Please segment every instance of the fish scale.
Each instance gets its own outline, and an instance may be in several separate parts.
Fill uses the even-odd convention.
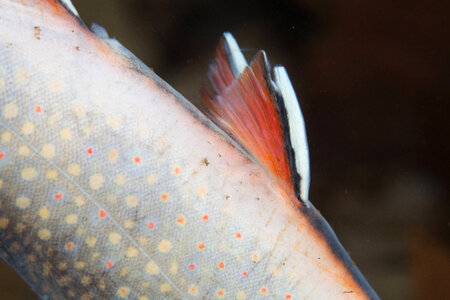
[[[1,257],[16,270],[40,297],[54,299],[326,299],[368,299],[364,291],[364,278],[355,280],[359,273],[346,256],[342,260],[332,250],[326,236],[319,233],[317,227],[325,227],[313,207],[303,210],[293,195],[287,194],[267,171],[234,141],[114,40],[96,36],[56,1],[31,1],[29,6],[17,1],[2,1],[0,5],[0,62],[0,227]]]

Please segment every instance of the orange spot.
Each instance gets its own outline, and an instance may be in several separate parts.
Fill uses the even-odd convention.
[[[99,217],[103,219],[104,218],[108,215],[107,214],[103,209],[100,209],[99,213]]]
[[[74,245],[73,242],[68,242],[65,246],[66,250],[71,250],[72,249]]]
[[[5,154],[4,156],[4,153],[0,153],[0,159],[4,158]]]
[[[236,238],[239,239],[243,236],[238,232],[236,232],[235,235]]]
[[[221,261],[221,262],[218,263],[218,268],[223,269],[225,268],[225,263]]]
[[[54,197],[57,201],[58,200],[62,199],[63,196],[62,193],[58,193],[54,195]]]
[[[285,297],[285,299],[289,300],[293,298],[292,297],[290,294],[286,294]]]
[[[93,149],[90,147],[86,150],[88,154],[92,154],[93,153]]]
[[[192,270],[196,269],[195,268],[195,265],[193,264],[189,264],[188,268]]]
[[[204,221],[208,221],[209,217],[209,216],[205,214],[205,215],[202,216],[202,220]]]
[[[242,276],[246,277],[248,274],[247,270],[246,272],[245,270],[243,273],[242,271]]]
[[[168,198],[168,194],[166,193],[162,193],[161,196],[161,200],[166,201]]]
[[[177,219],[177,223],[183,224],[185,221],[184,217],[183,216],[179,216]]]
[[[198,244],[198,249],[201,250],[203,250],[205,248],[205,244],[201,243]]]
[[[41,106],[39,105],[38,104],[35,108],[35,110],[37,113],[41,113],[43,110]]]
[[[267,294],[268,291],[267,288],[263,287],[261,287],[260,291],[262,292],[260,293]]]
[[[112,262],[111,261],[107,261],[105,264],[105,265],[108,269],[112,267]]]
[[[149,222],[147,225],[148,228],[150,229],[154,229],[154,225],[155,226],[153,222]]]
[[[174,169],[174,173],[177,175],[178,175],[182,172],[181,171],[179,167],[175,167]]]
[[[134,162],[136,163],[140,163],[141,162],[141,158],[139,156],[135,156],[137,157],[134,157]]]
[[[222,290],[220,290],[217,292],[218,296],[223,296],[224,295],[224,291]]]

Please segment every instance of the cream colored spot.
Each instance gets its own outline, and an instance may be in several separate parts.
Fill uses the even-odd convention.
[[[122,186],[125,182],[126,180],[124,175],[122,174],[120,174],[116,176],[115,180],[114,180],[117,185]]]
[[[81,205],[82,207],[85,203],[85,198],[83,196],[79,195],[80,196],[76,196],[75,199],[75,204],[80,207]]]
[[[171,288],[170,284],[166,283],[164,283],[160,285],[160,290],[162,293],[166,293],[170,291],[171,289]]]
[[[111,163],[116,163],[119,157],[119,154],[117,150],[115,149],[111,149],[108,154],[108,161]]]
[[[80,165],[75,163],[70,163],[67,169],[67,172],[71,175],[75,176],[79,176],[81,174],[81,170]]]
[[[197,195],[201,197],[205,196],[207,194],[208,190],[206,187],[202,186],[203,187],[199,187],[197,190]]]
[[[50,210],[46,207],[42,207],[39,211],[39,216],[43,219],[48,219],[50,216],[51,215]]]
[[[246,293],[243,291],[239,291],[236,295],[236,300],[245,300],[246,298]]]
[[[143,296],[138,299],[140,300],[148,300],[150,299],[146,296]]]
[[[51,180],[56,180],[58,176],[58,172],[57,171],[52,169],[53,170],[48,170],[46,173],[46,177]]]
[[[32,122],[26,121],[23,125],[21,130],[22,134],[27,135],[29,135],[33,133],[35,128],[35,126]]]
[[[98,285],[99,289],[104,290],[106,289],[106,284],[104,282],[100,282]]]
[[[58,111],[59,112],[56,112],[49,116],[47,120],[47,123],[51,126],[55,124],[63,118],[62,113]]]
[[[198,287],[194,284],[190,284],[192,285],[189,285],[188,289],[188,293],[191,295],[195,296],[198,295],[199,289],[198,291]]]
[[[177,274],[179,265],[178,264],[176,261],[172,261],[169,269],[169,272],[174,275]]]
[[[80,300],[92,300],[93,298],[89,293],[85,293],[81,296]]]
[[[38,173],[36,169],[32,167],[29,167],[22,169],[21,173],[21,177],[25,180],[31,181],[32,180],[36,179],[38,175]]]
[[[93,236],[90,236],[86,238],[86,244],[90,247],[94,247],[96,243],[97,239],[97,238]]]
[[[84,285],[89,285],[91,282],[91,278],[88,276],[83,276],[81,279],[81,284]]]
[[[124,227],[127,229],[132,229],[134,227],[135,223],[133,220],[126,220],[124,223]]]
[[[121,125],[121,120],[115,117],[111,116],[107,116],[106,121],[107,126],[108,126],[113,129],[116,130],[120,129]]]
[[[6,119],[11,119],[17,117],[19,111],[19,107],[14,103],[9,103],[4,106],[2,112],[2,116]]]
[[[92,252],[91,259],[92,261],[96,261],[101,255],[101,253],[99,252],[94,252],[93,254]]]
[[[31,153],[31,151],[29,147],[24,145],[23,145],[18,148],[18,154],[19,156],[23,156],[25,157],[30,155]]]
[[[1,218],[0,219],[0,229],[6,229],[6,227],[7,227],[9,223],[9,219],[4,217],[3,217]]]
[[[17,69],[14,75],[15,75],[15,79],[18,83],[22,84],[26,82],[28,79],[28,74],[27,70],[23,69]]]
[[[117,295],[122,298],[128,298],[130,292],[130,288],[125,286],[121,286],[117,291]]]
[[[149,241],[147,237],[143,236],[138,236],[138,238],[137,239],[140,245],[144,245],[148,244]]]
[[[6,85],[4,80],[2,79],[0,79],[0,90],[3,90],[4,89]]]
[[[156,175],[154,174],[150,174],[149,176],[148,174],[147,181],[147,182],[149,185],[153,185],[156,181]]]
[[[159,251],[164,253],[169,252],[172,248],[173,247],[171,242],[168,240],[165,239],[158,243],[158,249]]]
[[[136,207],[138,204],[138,200],[135,195],[130,195],[126,197],[125,201],[128,207],[133,208],[131,207]]]
[[[0,177],[0,189],[2,189],[3,185],[3,181]]]
[[[136,257],[138,254],[138,250],[134,247],[128,247],[126,251],[125,250],[125,254],[126,256],[131,258],[132,257]]]
[[[44,144],[42,147],[41,151],[41,155],[45,157],[46,158],[50,159],[54,157],[56,152],[55,148],[56,149],[54,144]]]
[[[148,262],[145,267],[145,270],[148,274],[153,275],[159,274],[159,267],[153,262]]]
[[[102,187],[105,181],[103,175],[101,174],[93,174],[95,175],[91,175],[89,179],[89,184],[91,188],[91,189],[96,190]]]
[[[129,271],[130,270],[126,267],[123,267],[120,271],[120,276],[124,277],[128,275]]]
[[[77,261],[76,263],[75,261],[74,267],[75,265],[75,269],[79,270],[83,269],[86,265],[86,263],[82,261]]]
[[[64,86],[64,85],[62,81],[58,79],[50,79],[47,84],[50,91],[55,93],[57,92],[61,92]]]
[[[67,224],[73,225],[71,224],[76,224],[78,220],[78,216],[75,214],[70,214],[68,215],[67,215],[65,220]]]
[[[20,197],[16,199],[16,206],[21,209],[25,209],[30,206],[31,202],[31,199],[27,197]]]
[[[115,244],[116,244],[120,243],[121,239],[121,235],[120,234],[116,232],[111,232],[113,233],[110,233],[108,238],[110,242],[110,243]]]
[[[68,141],[72,139],[72,133],[70,129],[66,128],[65,128],[60,131],[60,136],[62,140]]]
[[[63,271],[67,269],[67,263],[65,262],[61,262],[57,265],[57,269]]]
[[[1,140],[3,143],[7,143],[11,141],[12,135],[10,132],[6,131],[4,131],[1,136]]]
[[[79,118],[82,118],[86,116],[86,108],[81,104],[75,104],[72,108],[73,113]]]
[[[78,227],[76,231],[76,234],[79,236],[83,235],[85,232],[86,231],[85,228],[81,227]]]
[[[41,229],[38,231],[38,235],[40,239],[45,240],[49,240],[51,236],[51,231],[47,229]]]

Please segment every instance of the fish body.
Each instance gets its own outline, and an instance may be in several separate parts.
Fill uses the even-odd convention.
[[[255,159],[244,145],[229,136],[117,42],[98,29],[92,32],[85,27],[68,1],[7,1],[0,2],[0,256],[15,269],[40,297],[54,299],[379,299],[351,261],[324,220],[309,202],[299,202],[298,196]]]

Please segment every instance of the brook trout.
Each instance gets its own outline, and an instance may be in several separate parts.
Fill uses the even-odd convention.
[[[251,63],[247,63],[231,33],[225,33],[209,72],[213,90],[204,89],[202,95],[210,109],[207,117],[161,79],[100,27],[86,28],[69,0],[2,0],[0,7],[0,255],[31,287],[38,296],[47,299],[379,299],[352,262],[330,228],[308,199],[309,173],[308,150],[303,120],[295,94],[284,67],[270,68],[264,52],[259,52]]]

